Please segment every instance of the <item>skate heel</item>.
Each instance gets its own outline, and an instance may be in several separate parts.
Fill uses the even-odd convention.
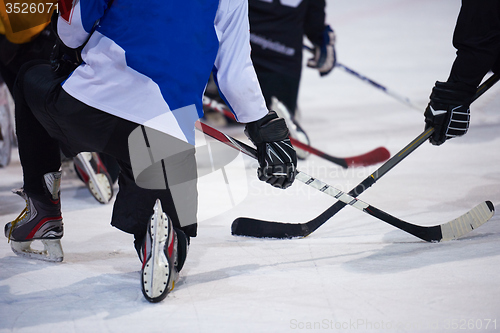
[[[113,196],[113,187],[111,178],[104,165],[100,159],[97,153],[83,152],[74,157],[75,166],[77,171],[82,178],[91,193],[98,202],[105,204],[109,202]]]
[[[178,248],[178,240],[171,221],[169,217],[162,211],[161,203],[157,199],[148,227],[147,234],[141,249],[141,258],[143,265],[141,275],[142,291],[146,299],[151,302],[158,302],[164,299],[169,292],[173,290],[176,281],[179,275],[176,265],[178,261],[177,246]],[[185,257],[180,259],[185,261]]]
[[[154,302],[162,296],[167,294],[170,291],[168,290],[171,280],[171,264],[164,252],[165,244],[166,244],[169,231],[168,219],[161,209],[161,206],[155,205],[155,212],[152,217],[150,225],[151,243],[151,257],[145,263],[142,274],[143,286],[143,290],[147,299],[152,302]]]

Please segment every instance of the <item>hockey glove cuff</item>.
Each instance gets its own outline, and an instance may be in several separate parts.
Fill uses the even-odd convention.
[[[81,55],[82,46],[78,48],[74,49],[67,46],[63,43],[58,34],[57,24],[59,15],[57,9],[53,14],[51,18],[51,27],[57,38],[54,46],[50,56],[50,63],[53,71],[58,74],[62,76],[67,76],[77,68],[83,61]]]
[[[257,155],[259,164],[258,175],[259,179],[268,183],[277,188],[286,189],[294,182],[297,162],[296,153],[290,142],[288,129],[283,118],[279,118],[275,111],[270,111],[266,116],[259,120],[254,122],[248,123],[245,128],[245,134],[257,146]]]
[[[432,127],[436,129],[430,138],[430,143],[434,145],[440,145],[449,139],[466,134],[469,126],[470,112],[469,107],[476,88],[462,83],[442,82],[436,82],[434,87],[430,96],[430,101],[424,113],[425,121],[425,129]]]
[[[53,71],[58,74],[62,76],[67,76],[72,72],[82,63],[81,54],[79,49],[71,49],[65,46],[62,42],[58,40],[54,46],[50,58],[50,63]]]
[[[314,57],[308,60],[307,65],[309,67],[318,69],[320,76],[324,76],[330,73],[336,64],[336,56],[335,47],[334,47],[336,38],[335,33],[328,24],[326,25],[323,33],[323,40],[321,45],[315,45],[314,50]]]

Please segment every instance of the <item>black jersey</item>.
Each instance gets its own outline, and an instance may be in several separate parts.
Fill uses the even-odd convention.
[[[462,82],[477,87],[489,70],[495,69],[499,66],[500,44],[500,1],[496,0],[463,0],[462,5],[455,29],[453,39],[453,44],[457,50],[457,56],[455,60],[448,80],[452,82]]]
[[[252,61],[256,67],[265,70],[284,74],[295,77],[301,77],[303,38],[305,34],[312,43],[320,45],[322,41],[322,34],[325,27],[325,0],[249,0],[250,37],[252,49]]]

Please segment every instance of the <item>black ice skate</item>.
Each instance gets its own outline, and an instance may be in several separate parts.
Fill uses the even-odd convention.
[[[60,241],[63,235],[63,225],[59,192],[61,176],[61,172],[53,172],[44,175],[44,184],[49,194],[38,196],[29,196],[21,189],[13,191],[22,197],[26,202],[26,206],[19,216],[13,221],[5,224],[5,235],[11,243],[11,247],[14,253],[18,255],[41,260],[59,262],[63,260],[63,252]],[[31,243],[35,240],[41,240],[44,246],[44,251],[39,251],[31,248]]]
[[[147,234],[141,247],[139,256],[142,262],[141,279],[143,296],[150,302],[161,302],[173,288],[186,258],[188,245],[187,238],[181,230],[174,230],[171,220],[162,210],[160,200],[156,200],[154,208],[154,212],[148,224]]]
[[[310,140],[305,132],[300,126],[296,120],[292,117],[287,108],[284,104],[275,97],[272,97],[271,111],[272,109],[277,113],[279,117],[285,119],[285,122],[289,130],[289,135],[298,141],[307,145],[310,145]],[[311,154],[303,149],[301,149],[294,147],[298,158],[304,160]]]
[[[96,152],[83,152],[74,157],[74,165],[79,175],[84,182],[91,193],[98,202],[105,204],[109,202],[113,195],[113,183],[109,174],[105,166]]]

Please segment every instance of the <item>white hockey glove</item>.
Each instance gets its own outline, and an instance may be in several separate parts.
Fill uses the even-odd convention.
[[[323,41],[321,45],[315,45],[313,49],[314,57],[308,60],[307,65],[309,67],[318,69],[320,76],[324,76],[330,73],[333,68],[335,67],[336,63],[335,41],[336,37],[334,32],[329,25],[326,25],[323,34]]]

